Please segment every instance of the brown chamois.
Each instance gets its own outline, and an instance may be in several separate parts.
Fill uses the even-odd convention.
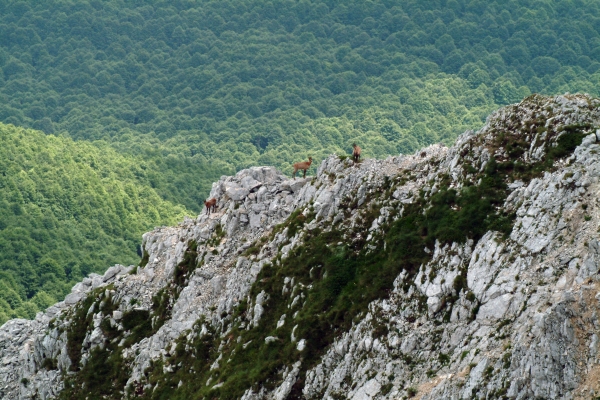
[[[312,163],[312,157],[308,157],[309,161],[305,162],[301,162],[295,163],[293,165],[294,169],[293,176],[295,180],[297,170],[302,170],[303,172],[303,179],[304,177],[305,179],[307,170],[309,169]]]
[[[212,198],[205,201],[204,202],[207,212],[207,213],[209,216],[212,208],[213,213],[216,209],[216,204],[217,200],[214,198]]]
[[[361,156],[361,148],[355,143],[351,146],[353,146],[353,152],[352,156],[353,156],[354,163],[357,163],[359,160]]]

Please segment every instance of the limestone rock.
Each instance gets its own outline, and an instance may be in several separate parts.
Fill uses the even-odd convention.
[[[600,101],[579,94],[550,98],[535,96],[493,113],[479,132],[464,132],[450,149],[438,143],[416,153],[354,163],[332,155],[321,162],[314,178],[291,180],[272,167],[251,167],[214,183],[210,195],[218,200],[216,212],[186,219],[176,227],[161,227],[143,235],[142,246],[148,256],[147,264],[137,268],[115,265],[102,276],[93,273],[76,285],[64,300],[38,314],[34,320],[10,320],[0,328],[0,399],[57,398],[74,361],[82,365],[89,361],[94,349],[118,345],[128,364],[127,388],[154,390],[144,375],[150,366],[176,353],[178,341],[214,334],[222,345],[208,364],[213,372],[229,361],[222,349],[229,343],[242,351],[250,346],[292,343],[300,358],[287,360],[267,387],[246,387],[242,399],[285,399],[300,392],[306,398],[396,399],[416,394],[420,399],[528,398],[573,399],[600,394],[598,361],[600,300],[600,245],[598,239],[600,176]],[[490,230],[460,243],[427,243],[427,259],[413,274],[402,270],[381,298],[370,303],[345,332],[339,332],[314,365],[303,364],[302,357],[315,346],[298,325],[297,313],[309,299],[310,286],[288,276],[273,298],[286,302],[286,314],[271,315],[270,293],[251,291],[262,270],[292,256],[312,230],[335,227],[345,232],[348,243],[364,243],[369,252],[382,250],[371,243],[408,210],[448,187],[459,192],[480,182],[471,180],[494,162],[507,162],[512,156],[498,136],[499,132],[518,132],[527,144],[518,155],[520,163],[538,163],[546,155],[545,141],[551,131],[566,134],[576,126],[585,135],[580,146],[542,173],[507,181],[505,202],[494,207],[513,218],[510,235]],[[128,316],[149,316],[155,330],[134,344],[126,341]],[[80,360],[72,360],[67,345],[69,331],[77,322],[75,315],[84,315]],[[259,328],[272,321],[268,335],[253,340],[233,339],[231,326],[235,323],[240,331]],[[308,221],[296,230],[275,228],[294,212]],[[365,209],[374,214],[367,227],[360,231]],[[156,299],[164,299],[164,316],[155,315]],[[164,374],[173,374],[182,366],[162,364]],[[247,311],[232,322],[232,316],[241,303]],[[106,335],[107,328],[119,335],[113,344]],[[208,380],[207,387],[218,388],[224,383]],[[299,376],[303,376],[302,387],[295,391]]]

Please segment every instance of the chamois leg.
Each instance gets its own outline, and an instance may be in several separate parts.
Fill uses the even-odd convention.
[[[308,170],[304,169],[303,172],[303,178],[307,177],[306,176],[306,171]]]

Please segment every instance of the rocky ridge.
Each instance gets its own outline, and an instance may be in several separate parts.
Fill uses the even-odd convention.
[[[598,320],[600,246],[598,242],[600,101],[580,94],[548,98],[536,95],[494,113],[479,132],[465,132],[450,149],[436,144],[416,153],[359,163],[332,155],[320,165],[314,178],[291,180],[271,167],[250,168],[214,184],[210,196],[218,199],[217,212],[184,221],[178,227],[161,227],[143,236],[144,257],[139,267],[112,266],[103,276],[92,275],[75,286],[68,297],[31,321],[13,320],[0,327],[0,398],[78,398],[89,391],[105,398],[203,398],[283,399],[287,398],[426,399],[509,398],[588,398],[599,395]],[[96,380],[101,367],[104,380]]]

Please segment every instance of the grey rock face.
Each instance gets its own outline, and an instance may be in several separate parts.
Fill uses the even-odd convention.
[[[444,296],[460,295],[450,311],[448,323],[433,324],[424,317],[412,323],[404,317],[402,309],[409,305],[412,289],[406,294],[401,288],[402,274],[390,299],[373,302],[369,315],[338,339],[318,366],[308,371],[303,393],[308,398],[325,397],[343,393],[350,398],[400,398],[409,394],[409,389],[423,399],[452,399],[493,398],[504,395],[515,399],[537,398],[562,399],[587,398],[598,391],[596,358],[598,302],[591,299],[598,292],[597,223],[598,207],[599,147],[595,135],[588,135],[568,160],[557,165],[557,169],[525,184],[519,180],[509,186],[510,193],[504,207],[515,212],[517,217],[509,239],[504,239],[494,232],[488,232],[476,243],[440,247],[437,242],[431,260],[414,279],[420,296],[427,296],[428,318],[440,311]],[[490,117],[485,127],[475,136],[468,132],[457,140],[457,145],[439,158],[447,173],[456,179],[464,175],[459,163],[461,149],[468,147],[476,159],[469,161],[473,165],[483,165],[489,160],[490,151],[468,144],[476,138],[484,142],[506,121],[514,117],[514,110],[504,109]],[[599,125],[597,105],[591,112],[583,111],[588,102],[583,97],[559,98],[544,104],[557,114],[553,122]],[[467,290],[453,294],[452,283],[462,267],[467,269]],[[405,188],[399,188],[391,196],[400,202],[409,204],[413,195]],[[374,327],[383,323],[389,328],[389,334],[373,340]],[[521,107],[517,115],[519,120],[529,120],[535,111]],[[533,145],[524,157],[539,158],[542,153]],[[360,187],[356,196],[362,197]]]
[[[398,399],[414,394],[421,399],[514,398],[585,399],[600,395],[599,337],[600,291],[599,272],[600,174],[600,102],[587,96],[535,97],[493,113],[479,132],[465,132],[451,149],[435,144],[412,155],[402,155],[382,160],[365,160],[358,165],[331,155],[319,165],[316,178],[291,180],[271,167],[250,168],[214,183],[210,196],[217,199],[217,211],[209,216],[204,214],[173,227],[161,227],[144,235],[142,245],[149,257],[145,267],[113,266],[103,276],[91,275],[75,286],[65,300],[37,315],[34,321],[13,320],[0,327],[0,397],[14,399],[55,398],[72,363],[67,350],[67,333],[75,310],[90,295],[111,299],[117,307],[106,316],[95,302],[86,312],[92,322],[86,334],[80,362],[85,364],[93,348],[106,344],[101,326],[103,322],[122,330],[126,312],[151,310],[154,296],[168,289],[191,241],[197,243],[195,258],[201,265],[185,279],[164,323],[150,336],[122,350],[129,367],[128,386],[145,385],[144,370],[174,351],[178,337],[215,331],[225,336],[229,329],[226,315],[243,300],[249,305],[243,324],[248,330],[269,316],[268,292],[249,292],[263,266],[278,257],[288,258],[304,240],[306,231],[330,225],[349,230],[360,224],[361,212],[381,192],[377,214],[363,238],[369,243],[422,196],[428,197],[440,190],[440,176],[450,181],[450,187],[459,190],[491,162],[510,159],[498,136],[519,131],[528,145],[519,156],[522,163],[542,162],[548,150],[543,143],[547,134],[577,127],[587,134],[571,155],[556,160],[553,167],[531,179],[517,179],[508,183],[506,201],[497,207],[516,216],[509,236],[493,230],[465,243],[436,243],[423,251],[431,256],[412,277],[406,270],[398,275],[388,296],[372,302],[347,332],[341,332],[315,365],[307,366],[300,361],[289,361],[270,391],[263,387],[247,388],[242,399],[288,399],[300,375],[303,379],[302,395],[306,398]],[[290,297],[290,311],[274,317],[277,327],[298,327],[293,313],[306,302],[299,282],[287,277],[281,294]],[[294,235],[272,230],[295,210],[316,216]],[[265,344],[291,340],[298,352],[306,352],[307,340],[294,328],[291,335],[272,334],[264,338]],[[220,354],[212,362],[211,370],[219,368],[228,360]],[[391,189],[390,181],[402,177],[401,183]],[[197,321],[203,321],[198,333],[192,329]]]

